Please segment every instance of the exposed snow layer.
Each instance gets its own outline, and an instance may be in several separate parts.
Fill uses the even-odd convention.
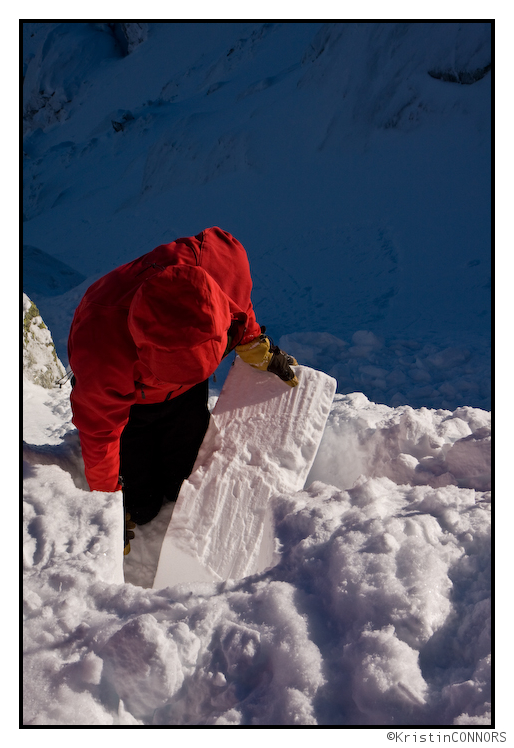
[[[277,377],[255,370],[237,357],[210,418],[209,427],[190,477],[183,485],[161,551],[153,587],[162,587],[188,581],[217,581],[242,578],[272,566],[275,545],[269,509],[271,498],[277,493],[291,493],[303,488],[319,447],[336,388],[336,381],[323,373],[304,366],[295,366],[298,385],[291,389]]]
[[[469,407],[460,408],[454,411],[421,409],[415,410],[408,406],[393,408],[372,403],[361,393],[354,393],[347,396],[336,396],[328,421],[322,443],[308,480],[323,479],[341,488],[351,488],[361,475],[374,478],[387,477],[398,484],[427,485],[437,488],[451,485],[480,490],[491,490],[491,421],[489,413]]]
[[[120,583],[121,494],[89,493],[85,488],[77,436],[72,429],[66,390],[47,390],[27,382],[24,422],[27,430],[24,469],[24,722],[28,725],[490,725],[490,554],[487,431],[490,414],[470,407],[451,412],[374,405],[363,394],[337,395],[324,437],[305,490],[276,494],[271,501],[280,561],[266,572],[223,583],[196,583],[152,591],[151,585],[172,505],[167,505],[155,521],[137,530],[131,554],[125,560],[125,583]],[[237,458],[243,471],[249,457],[243,449]],[[61,421],[60,433],[50,424]]]

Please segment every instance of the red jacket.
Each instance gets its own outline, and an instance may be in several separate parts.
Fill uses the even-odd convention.
[[[243,246],[227,232],[215,227],[207,229],[197,236],[179,239],[172,243],[160,246],[145,255],[110,272],[90,286],[76,310],[69,335],[68,347],[69,361],[76,380],[71,397],[73,421],[79,432],[87,480],[91,490],[113,491],[118,489],[120,435],[128,420],[131,405],[137,403],[158,403],[177,396],[211,376],[226,352],[257,337],[261,331],[256,321],[250,297],[252,284],[247,256]]]

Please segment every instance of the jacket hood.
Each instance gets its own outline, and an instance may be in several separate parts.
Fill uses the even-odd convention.
[[[197,384],[212,375],[222,359],[227,346],[227,332],[231,323],[229,299],[212,277],[199,266],[177,265],[168,267],[143,282],[135,294],[129,309],[128,326],[137,348],[140,361],[160,380],[179,385]]]

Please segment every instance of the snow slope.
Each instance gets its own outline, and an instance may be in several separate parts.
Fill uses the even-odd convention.
[[[49,391],[26,380],[24,404],[28,443],[24,447],[24,725],[303,725],[486,725],[491,723],[490,497],[489,413],[472,407],[449,411],[375,405],[361,393],[336,396],[322,442],[304,490],[276,493],[271,499],[278,558],[273,568],[244,578],[217,583],[195,583],[151,590],[161,542],[172,506],[167,506],[155,521],[138,530],[131,554],[125,560],[125,584],[121,578],[121,494],[90,493],[86,488],[77,436],[70,421],[69,385]],[[243,473],[254,458],[242,449],[234,459]]]
[[[41,22],[24,24],[24,239],[36,261],[25,266],[27,287],[54,339],[59,357],[66,365],[66,340],[73,311],[87,286],[98,276],[162,243],[216,224],[232,232],[247,248],[254,278],[254,303],[259,321],[299,361],[336,377],[339,386],[316,460],[302,491],[276,494],[271,503],[281,560],[270,570],[232,582],[151,590],[160,545],[172,507],[168,504],[154,522],[138,530],[122,578],[116,540],[120,530],[119,496],[87,492],[77,436],[70,419],[69,389],[48,389],[24,379],[24,722],[28,725],[198,725],[470,726],[491,724],[490,537],[490,303],[488,283],[490,256],[490,36],[488,23],[232,23],[152,23],[127,35],[104,24]],[[210,392],[213,406],[228,368],[226,362]]]
[[[149,23],[145,39],[127,56],[106,23],[24,23],[24,242],[73,268],[88,280],[56,297],[35,286],[30,265],[25,268],[27,285],[53,333],[60,358],[66,363],[66,340],[73,311],[86,287],[99,275],[161,244],[217,224],[234,234],[248,250],[254,281],[254,302],[260,321],[277,340],[284,335],[314,333],[308,343],[319,363],[303,360],[337,377],[341,394],[359,389],[376,402],[452,408],[464,405],[490,408],[490,71],[478,77],[491,61],[490,24],[481,22],[369,23],[280,22]],[[372,333],[380,344],[351,343],[360,330]],[[450,81],[456,75],[479,78],[468,85]]]

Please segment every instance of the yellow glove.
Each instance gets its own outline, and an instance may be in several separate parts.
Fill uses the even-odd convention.
[[[294,387],[298,385],[298,380],[290,366],[298,366],[296,359],[281,350],[271,342],[267,336],[263,335],[244,345],[237,346],[235,350],[241,359],[253,367],[262,371],[267,371],[276,375],[290,387]]]

